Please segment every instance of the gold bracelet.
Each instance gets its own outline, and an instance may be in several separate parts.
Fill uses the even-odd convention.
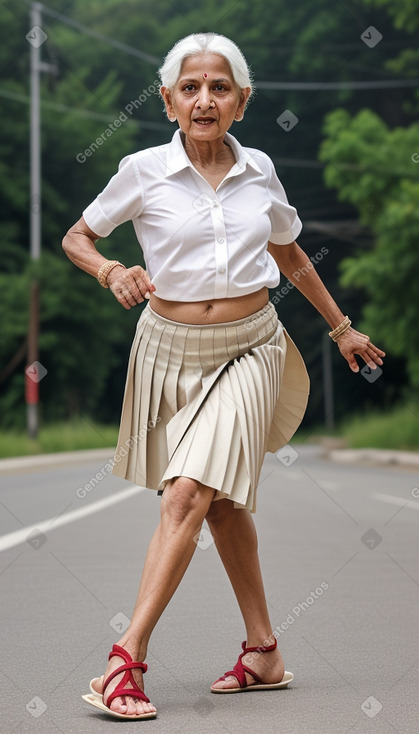
[[[338,338],[349,329],[352,323],[348,316],[345,316],[342,322],[333,330],[329,332],[329,336],[331,337],[333,341],[337,341]]]
[[[105,288],[109,288],[107,282],[107,278],[112,269],[117,266],[122,266],[125,270],[125,266],[117,260],[107,260],[100,268],[97,275],[97,279],[101,286]]]

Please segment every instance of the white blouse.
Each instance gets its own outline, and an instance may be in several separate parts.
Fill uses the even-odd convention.
[[[189,160],[183,145],[181,130],[177,129],[170,143],[137,152],[122,159],[118,171],[99,195],[83,212],[86,223],[98,237],[106,237],[120,224],[131,219],[144,256],[145,265],[158,297],[169,300],[197,301],[246,295],[265,286],[272,288],[278,286],[280,277],[277,265],[267,249],[268,241],[282,246],[293,242],[301,231],[302,225],[295,208],[290,205],[270,158],[258,149],[243,148],[231,134],[226,133],[225,142],[232,148],[236,162],[215,191]]]

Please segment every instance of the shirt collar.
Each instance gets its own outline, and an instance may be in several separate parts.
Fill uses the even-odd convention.
[[[171,141],[168,146],[166,170],[165,177],[175,174],[187,167],[193,168],[193,165],[186,153],[181,136],[181,130],[177,129],[173,136]],[[244,149],[233,135],[226,133],[225,137],[225,141],[232,148],[236,161],[231,173],[237,175],[241,173],[245,170],[247,165],[250,165],[256,172],[263,173],[252,156]]]

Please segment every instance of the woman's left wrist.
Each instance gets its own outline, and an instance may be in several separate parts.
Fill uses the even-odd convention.
[[[352,323],[348,316],[345,316],[341,321],[333,330],[329,332],[329,335],[332,340],[336,342],[338,338],[342,336],[350,328]]]

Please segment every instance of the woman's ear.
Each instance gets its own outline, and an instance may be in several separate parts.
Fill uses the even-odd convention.
[[[243,119],[246,106],[248,100],[251,93],[251,87],[246,87],[240,90],[240,96],[238,106],[236,111],[235,120],[240,121]]]
[[[168,117],[169,121],[174,122],[176,121],[176,115],[173,108],[171,100],[171,93],[169,89],[163,86],[160,89],[160,93],[163,99],[165,105],[167,117]]]

